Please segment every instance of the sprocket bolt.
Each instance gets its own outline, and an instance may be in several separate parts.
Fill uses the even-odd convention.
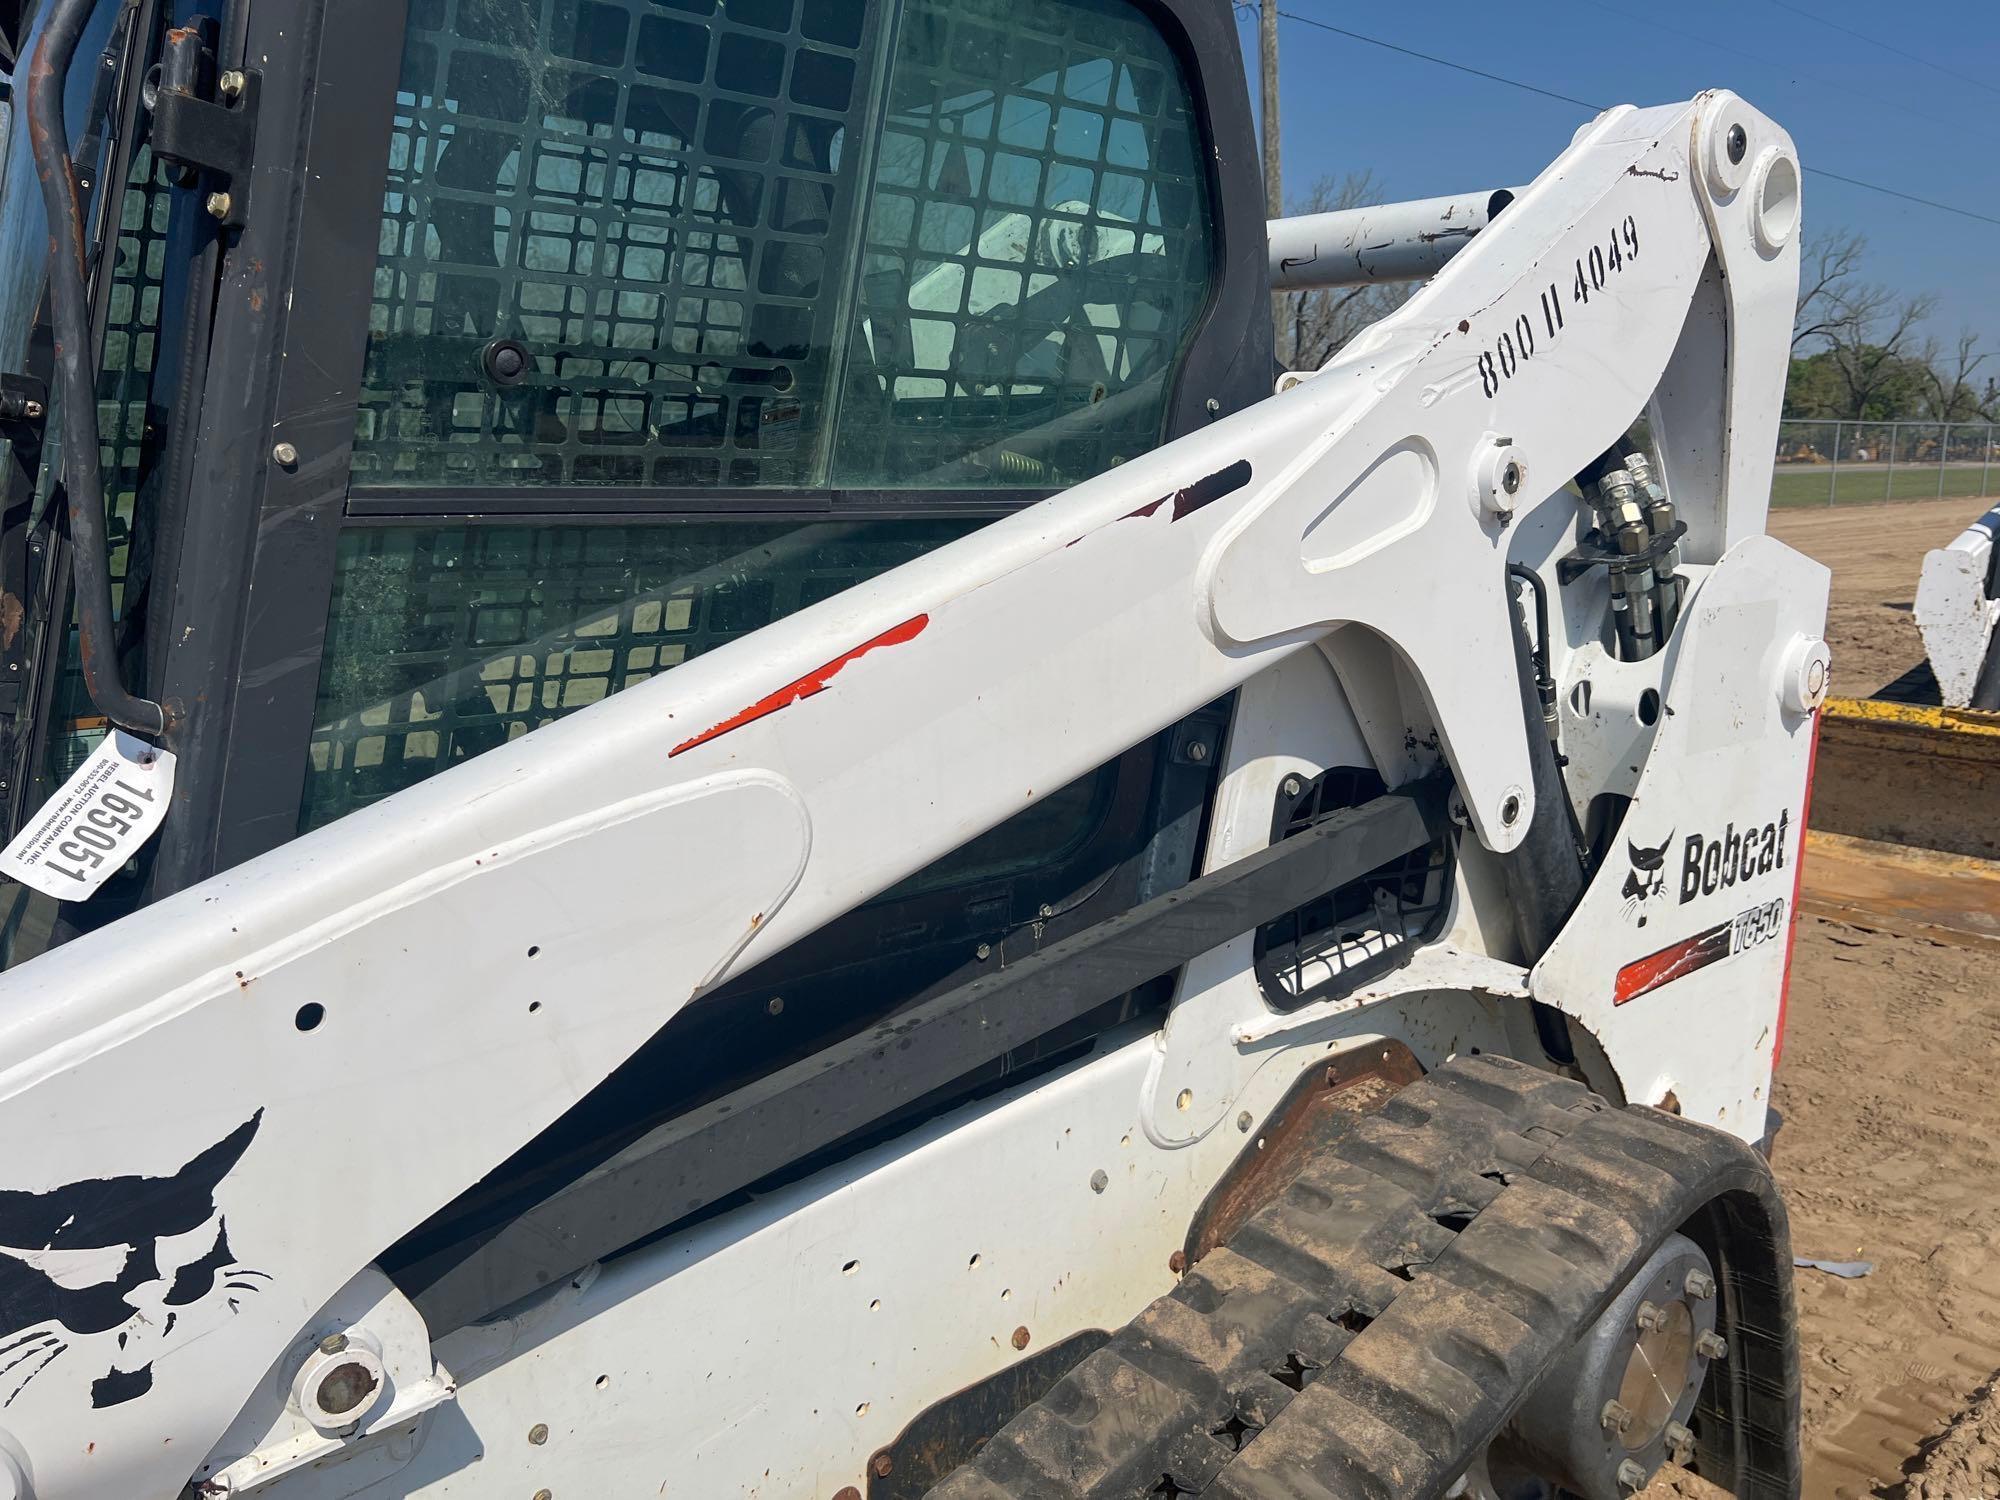
[[[1667,1453],[1675,1464],[1685,1467],[1692,1459],[1695,1445],[1694,1434],[1682,1423],[1669,1421],[1663,1432]]]
[[[1617,1399],[1606,1400],[1599,1419],[1601,1427],[1622,1436],[1629,1431],[1634,1419],[1633,1413]]]
[[[1696,1355],[1706,1359],[1715,1360],[1727,1359],[1728,1345],[1724,1338],[1712,1331],[1705,1331],[1696,1339],[1694,1347]]]

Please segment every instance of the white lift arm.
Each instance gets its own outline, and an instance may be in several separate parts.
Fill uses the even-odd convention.
[[[1515,515],[1557,493],[1647,408],[1697,565],[1762,527],[1796,276],[1797,164],[1789,137],[1731,94],[1604,114],[1416,297],[1304,385],[52,952],[0,980],[0,1217],[107,1215],[96,1253],[4,1249],[17,1319],[0,1344],[38,1351],[0,1382],[0,1467],[41,1500],[172,1495],[269,1372],[310,1354],[313,1316],[390,1244],[570,1108],[690,999],[1340,626],[1380,632],[1419,682],[1477,838],[1496,852],[1515,847],[1534,814],[1505,578]],[[226,1294],[175,1302],[172,1272],[149,1280],[115,1240],[118,1202],[166,1190],[190,1194],[197,1257],[226,1223]],[[109,1279],[135,1309],[107,1386],[107,1331],[67,1329],[67,1292]]]

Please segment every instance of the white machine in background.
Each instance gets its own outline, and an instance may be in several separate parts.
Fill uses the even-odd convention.
[[[1994,650],[1996,623],[2000,623],[2000,587],[1996,587],[1996,535],[2000,535],[2000,508],[1983,514],[1946,546],[1926,553],[1916,594],[1915,616],[1945,707],[2000,709],[2000,653]]]

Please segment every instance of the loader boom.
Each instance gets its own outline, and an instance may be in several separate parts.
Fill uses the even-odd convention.
[[[1556,559],[1572,539],[1576,503],[1563,489],[1651,408],[1660,467],[1683,516],[1694,635],[1646,663],[1605,662],[1605,678],[1648,679],[1700,729],[1685,765],[1645,773],[1706,780],[1717,830],[1792,808],[1775,865],[1741,875],[1786,895],[1814,698],[1787,687],[1811,646],[1823,577],[1760,534],[1796,271],[1797,161],[1785,133],[1729,94],[1602,115],[1405,306],[1287,391],[63,946],[0,979],[0,1135],[18,1143],[0,1193],[0,1245],[31,1199],[177,1182],[219,1216],[247,1289],[135,1332],[152,1343],[144,1396],[126,1400],[79,1358],[59,1358],[0,1409],[0,1450],[43,1498],[169,1495],[212,1448],[209,1474],[245,1456],[217,1443],[377,1256],[574,1105],[683,1006],[1200,706],[1317,653],[1330,662],[1390,786],[1448,771],[1472,839],[1504,866],[1536,827],[1575,815],[1536,796],[1536,733],[1522,713],[1508,566],[1529,569],[1558,600],[1554,647],[1566,693],[1596,631],[1561,604]],[[1602,878],[1532,979],[1507,938],[1483,960],[1521,993],[1587,1022],[1634,1093],[1671,1077],[1685,1109],[1761,1097],[1770,1069],[1778,970],[1758,967],[1741,1050],[1698,1067],[1651,1013],[1641,1062],[1600,985],[1633,957],[1610,895]],[[1246,1087],[1241,997],[1206,1004],[1192,967],[1138,1115],[1156,1142],[1197,1140]],[[502,1259],[469,1271],[467,1312],[485,1313],[527,1290]],[[1653,779],[1637,786],[1629,821],[1694,793]],[[1741,706],[1732,731],[1689,695],[1716,693]],[[1571,718],[1571,764],[1588,763],[1591,720]],[[1700,881],[1689,916],[1741,899]],[[1701,1114],[1754,1138],[1762,1119]],[[1715,621],[1759,622],[1752,641]]]

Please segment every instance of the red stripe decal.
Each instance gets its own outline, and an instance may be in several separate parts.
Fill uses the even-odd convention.
[[[1631,962],[1618,971],[1614,989],[1613,1005],[1620,1005],[1729,956],[1731,940],[1731,923],[1722,923],[1648,956]]]
[[[852,662],[878,648],[902,644],[914,639],[929,623],[929,614],[920,614],[870,639],[753,703],[703,732],[675,746],[668,754],[671,758],[715,739],[799,701],[824,691],[836,675]]]

